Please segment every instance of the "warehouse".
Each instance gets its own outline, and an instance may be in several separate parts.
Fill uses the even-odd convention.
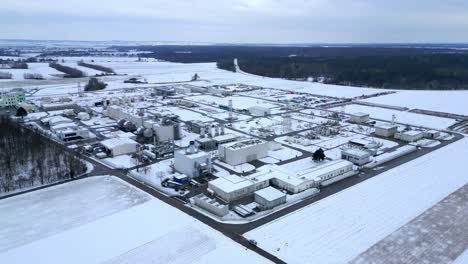
[[[286,194],[272,187],[269,187],[262,189],[254,193],[254,199],[255,201],[258,205],[260,209],[264,210],[271,209],[286,202]]]
[[[247,178],[243,178],[235,175],[230,175],[224,177],[213,180],[208,183],[208,188],[214,192],[220,199],[226,202],[230,202],[253,194],[256,191],[265,188],[269,186],[269,178],[266,177],[261,179],[253,180]]]
[[[107,151],[110,156],[117,156],[127,154],[135,153],[137,149],[138,144],[134,140],[127,138],[112,138],[114,139],[110,139],[102,141],[101,144],[105,147]]]
[[[85,128],[67,128],[69,129],[62,130],[57,132],[57,137],[58,135],[59,139],[65,142],[76,140],[85,139],[89,138],[90,136],[89,130]]]
[[[370,115],[366,113],[365,113],[357,112],[359,113],[355,113],[351,114],[349,121],[355,123],[361,124],[363,123],[367,123],[369,120]]]
[[[375,135],[385,137],[391,137],[395,135],[398,129],[399,128],[395,125],[387,123],[383,123],[385,124],[379,124],[375,126]]]
[[[338,159],[310,168],[294,174],[291,173],[280,166],[270,165],[273,185],[292,193],[298,193],[311,188],[315,188],[319,186],[324,182],[334,179],[340,180],[356,174],[356,172],[353,167],[353,163],[342,159]]]
[[[70,123],[74,122],[70,119],[62,116],[56,116],[48,119],[44,119],[43,123],[47,124],[52,127],[58,125],[63,124]]]
[[[372,154],[367,151],[361,149],[355,148],[351,148],[343,150],[342,150],[341,154],[341,158],[345,160],[347,160],[355,164],[360,166],[370,162],[371,155]]]
[[[395,138],[407,142],[414,142],[419,140],[423,138],[424,137],[424,133],[420,131],[410,130],[412,131],[407,131],[395,134]]]
[[[269,149],[268,142],[262,140],[256,139],[247,139],[245,140],[239,141],[225,144],[218,147],[218,151],[220,159],[225,162],[233,166],[249,162],[255,160],[263,158],[268,156],[268,151]]]
[[[198,177],[206,175],[212,171],[212,167],[211,158],[210,154],[196,149],[193,141],[191,141],[189,146],[186,150],[182,150],[175,152],[174,163],[175,169],[179,172],[188,176],[192,178]]]
[[[248,109],[250,114],[256,116],[267,116],[271,114],[271,108],[265,106],[257,105],[255,106],[253,106]]]

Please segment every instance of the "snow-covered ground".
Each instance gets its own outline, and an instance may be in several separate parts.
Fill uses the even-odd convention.
[[[348,105],[344,108],[346,113],[350,113],[349,114],[361,112],[365,113],[369,113],[371,118],[381,119],[388,121],[392,121],[392,116],[393,114],[397,117],[397,122],[401,123],[438,129],[445,129],[450,126],[457,122],[453,119],[431,116],[403,111],[394,110],[376,107],[365,106],[361,105],[352,105]],[[339,111],[342,109],[339,107],[331,110]]]
[[[468,154],[468,139],[463,139],[457,142],[393,169],[283,217],[251,231],[245,234],[247,238],[256,240],[259,246],[289,263],[307,263],[311,261],[318,263],[346,263],[432,206],[468,182],[468,177],[465,161]]]
[[[428,110],[438,111],[459,114],[468,115],[468,107],[465,106],[468,99],[468,91],[399,91],[396,93],[367,99],[366,101],[375,103],[393,105],[412,108],[418,108]]]
[[[107,263],[215,263],[221,261],[225,263],[267,263],[268,261],[234,242],[202,223],[161,202],[113,177],[94,177],[0,201],[1,212],[8,212],[1,218],[0,263]]]

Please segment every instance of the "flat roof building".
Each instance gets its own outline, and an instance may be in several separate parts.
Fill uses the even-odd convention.
[[[135,153],[137,150],[138,143],[133,140],[129,138],[114,138],[106,140],[105,140],[100,143],[107,149],[108,153],[112,156],[117,156],[127,154]]]
[[[375,125],[375,135],[385,137],[391,137],[395,135],[398,130],[398,127],[399,126],[388,123],[385,123],[381,124]]]
[[[248,109],[250,114],[256,116],[267,116],[271,114],[271,107],[264,106],[260,105],[255,105],[257,106],[253,106]]]
[[[399,139],[406,142],[414,142],[419,140],[423,138],[424,137],[424,133],[421,131],[409,130],[411,131],[400,132],[402,133],[396,133],[395,136],[396,139]]]
[[[256,139],[247,139],[245,140],[219,145],[218,150],[219,156],[221,160],[233,166],[249,162],[255,160],[263,158],[268,156],[268,151],[269,149],[268,142],[262,140]]]
[[[367,113],[358,112],[356,113],[352,113],[350,117],[349,121],[355,123],[367,123],[369,121],[370,115]]]
[[[265,210],[273,208],[281,204],[286,203],[286,194],[272,187],[268,187],[263,189],[259,190],[254,193],[254,199],[255,201],[259,206],[262,210]]]
[[[350,148],[341,151],[341,158],[345,160],[347,160],[355,164],[360,166],[370,162],[371,153],[365,150],[360,149],[356,148]]]

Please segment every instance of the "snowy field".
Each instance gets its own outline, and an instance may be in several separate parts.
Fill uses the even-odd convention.
[[[54,69],[50,67],[48,63],[28,63],[28,69],[0,69],[0,71],[4,72],[8,72],[12,74],[12,79],[0,79],[0,82],[5,82],[20,81],[24,80],[24,73],[36,73],[41,74],[44,79],[56,79],[60,77],[54,76],[55,75],[63,75],[63,73]],[[32,82],[36,81],[37,83],[37,80],[31,80]]]
[[[468,184],[441,201],[406,225],[391,234],[373,246],[350,263],[355,264],[363,264],[372,263],[376,264],[399,263],[426,263],[449,264],[465,251],[468,247],[468,226],[466,220],[468,217]]]
[[[395,114],[397,122],[407,124],[419,126],[423,126],[436,129],[445,129],[450,126],[457,122],[453,119],[445,118],[426,115],[408,112],[388,109],[382,108],[359,105],[353,105],[347,105],[345,108],[345,112],[350,114],[360,112],[369,113],[371,118],[382,119],[382,120],[391,121],[392,119],[392,115]],[[331,110],[340,111],[342,107],[331,109]]]
[[[0,221],[1,226],[0,233],[0,262],[7,263],[1,260],[1,253],[12,248],[19,247],[37,240],[52,236],[62,232],[82,225],[129,208],[149,200],[148,196],[142,194],[112,178],[101,177],[85,179],[38,191],[0,201],[0,211],[3,212]]]
[[[346,263],[354,258],[459,188],[468,183],[465,161],[468,154],[468,139],[464,139],[393,169],[290,214],[244,234],[247,238],[256,240],[259,246],[289,263],[307,263],[311,260],[317,263]],[[451,173],[446,173],[449,168]]]
[[[69,264],[80,263],[218,263],[221,259],[223,263],[267,263],[267,260],[237,244],[216,231],[187,215],[112,177],[95,177],[0,201],[1,212],[8,212],[0,220],[2,227],[1,231],[0,263],[65,263]]]
[[[465,105],[468,100],[468,91],[399,91],[398,93],[366,99],[366,101],[374,103],[393,105],[412,108],[416,108],[444,112],[459,114],[468,115],[468,107]]]

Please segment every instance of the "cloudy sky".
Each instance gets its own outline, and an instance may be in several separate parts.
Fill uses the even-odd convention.
[[[418,42],[468,42],[468,0],[278,0],[78,0],[59,1],[55,0],[0,0],[0,38],[7,39],[105,40],[176,41],[250,43],[349,43]]]

